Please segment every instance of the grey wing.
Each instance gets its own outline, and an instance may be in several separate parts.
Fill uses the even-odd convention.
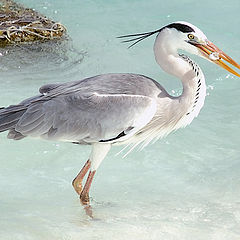
[[[93,93],[89,94],[79,93],[73,93],[66,95],[62,95],[43,101],[36,101],[31,103],[26,111],[15,126],[15,130],[25,136],[40,137],[48,139],[85,143],[98,142],[107,142],[122,141],[130,137],[146,125],[153,117],[156,112],[156,100],[150,97],[138,95],[124,94],[101,94]]]
[[[151,97],[164,97],[169,96],[165,90],[159,83],[152,79],[142,75],[134,74],[104,74],[76,81],[63,83],[48,84],[43,86],[39,89],[40,93],[53,97],[70,94],[78,93],[82,94],[84,91],[85,93],[96,92],[102,94],[118,94],[141,95]]]

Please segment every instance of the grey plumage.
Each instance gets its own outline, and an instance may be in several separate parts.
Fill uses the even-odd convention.
[[[44,85],[40,89],[41,95],[24,100],[19,105],[13,106],[0,110],[0,131],[10,130],[9,138],[16,139],[25,136],[39,137],[47,139],[77,142],[98,142],[102,140],[112,139],[124,131],[134,130],[134,120],[140,112],[144,110],[151,105],[152,98],[164,97],[168,96],[167,92],[155,81],[142,75],[130,74],[107,74],[68,83]],[[106,99],[105,95],[108,95]]]

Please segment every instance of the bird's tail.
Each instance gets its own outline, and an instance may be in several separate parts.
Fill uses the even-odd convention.
[[[17,140],[23,138],[24,136],[19,133],[15,131],[15,127],[17,123],[26,110],[26,106],[20,104],[18,105],[12,105],[8,107],[4,108],[0,108],[0,132],[3,132],[9,130],[8,138],[15,139]]]

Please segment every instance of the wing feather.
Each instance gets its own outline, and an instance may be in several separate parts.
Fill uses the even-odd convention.
[[[119,140],[123,140],[130,137],[149,122],[153,117],[156,111],[156,100],[150,97],[138,95],[124,94],[102,94],[96,93],[82,94],[78,92],[65,95],[59,95],[46,101],[35,102],[29,105],[27,110],[15,127],[16,131],[25,136],[31,136],[64,141],[74,141],[95,142],[103,140],[112,139],[119,135],[121,132],[126,131],[126,134]]]

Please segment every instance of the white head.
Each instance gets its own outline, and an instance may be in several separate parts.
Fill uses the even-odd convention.
[[[181,21],[179,21],[168,25],[161,29],[158,34],[156,38],[155,44],[158,44],[158,42],[163,45],[165,49],[173,54],[177,54],[178,49],[180,49],[188,52],[194,54],[199,55],[199,51],[198,50],[192,43],[197,43],[206,44],[207,42],[207,38],[203,32],[200,29],[193,25],[189,23]]]
[[[223,62],[224,59],[227,62],[240,69],[240,65],[236,63],[236,62],[208,40],[204,33],[200,29],[193,25],[187,22],[182,21],[178,21],[165,26],[160,29],[155,31],[137,34],[133,34],[119,37],[121,38],[130,37],[132,38],[123,42],[128,42],[135,41],[130,47],[134,46],[137,43],[150,36],[154,34],[158,34],[154,45],[154,49],[157,62],[159,63],[163,60],[162,57],[174,56],[178,58],[178,50],[181,49],[190,53],[203,57],[208,60],[222,67],[233,74],[240,77],[240,75]]]

